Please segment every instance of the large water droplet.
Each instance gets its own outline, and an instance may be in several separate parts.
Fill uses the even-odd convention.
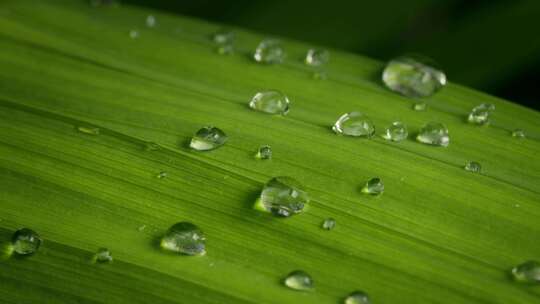
[[[100,129],[96,127],[86,126],[77,126],[77,131],[80,131],[78,132],[90,135],[99,135],[100,133]]]
[[[326,230],[332,230],[336,225],[336,220],[332,218],[328,218],[324,220],[322,224],[322,228]]]
[[[362,291],[355,291],[348,295],[344,302],[346,304],[369,304],[370,302],[368,295]]]
[[[431,145],[447,147],[450,141],[448,130],[443,124],[435,122],[429,122],[422,127],[419,132],[416,138],[418,142]]]
[[[362,189],[362,193],[373,195],[379,195],[383,193],[384,191],[384,185],[381,180],[380,178],[373,178],[369,180],[368,180]]]
[[[511,134],[513,138],[514,137],[519,138],[524,138],[526,137],[525,132],[521,129],[514,129]]]
[[[268,181],[264,186],[259,197],[256,202],[254,208],[263,211],[269,212],[278,216],[286,217],[303,212],[306,206],[309,202],[309,197],[303,186],[296,180],[290,177],[275,177]]]
[[[30,229],[26,228],[21,228],[23,229],[18,230],[13,234],[12,239],[12,246],[14,252],[20,255],[30,255],[36,252],[39,248],[42,242],[42,240],[38,234],[34,231]]]
[[[481,171],[481,167],[480,163],[473,161],[471,161],[467,163],[464,168],[466,170],[475,173],[479,173]]]
[[[99,263],[109,263],[113,261],[113,258],[110,252],[107,248],[99,248],[97,252],[95,254],[93,258],[93,261]]]
[[[470,113],[467,120],[470,123],[482,125],[489,123],[489,117],[491,112],[495,110],[495,106],[491,104],[483,103],[473,108]]]
[[[321,49],[309,49],[306,55],[305,62],[306,65],[317,67],[326,64],[329,60],[329,53],[327,50]]]
[[[511,272],[515,280],[522,282],[531,283],[540,283],[540,263],[536,261],[527,261],[513,268]]]
[[[407,138],[408,134],[408,131],[406,125],[401,122],[397,121],[391,124],[385,131],[385,132],[382,136],[384,139],[392,141],[399,142]]]
[[[388,88],[405,96],[410,97],[426,97],[432,95],[446,84],[446,77],[444,73],[438,69],[434,67],[435,65],[431,60],[418,56],[405,56],[391,60],[384,69],[382,77],[383,81]]]
[[[373,136],[375,132],[375,128],[371,120],[365,115],[359,112],[351,112],[342,115],[336,122],[332,128],[335,133],[344,135],[361,137],[365,137],[369,138]]]
[[[212,150],[217,148],[223,145],[227,141],[228,137],[223,131],[218,128],[210,126],[205,126],[197,131],[196,134],[192,138],[190,143],[190,147],[195,150],[202,151]]]
[[[169,229],[163,237],[161,241],[161,246],[163,249],[191,256],[198,255],[203,255],[206,253],[205,246],[205,242],[206,238],[203,232],[194,224],[187,222],[180,222],[168,228]]]
[[[257,47],[254,54],[254,59],[256,62],[270,64],[276,64],[280,63],[284,60],[285,54],[280,42],[278,40],[270,39],[266,39],[261,41]]]
[[[156,24],[156,18],[152,15],[148,15],[145,22],[146,22],[147,27],[153,28]]]
[[[272,151],[270,146],[266,145],[264,145],[259,148],[255,156],[258,159],[264,160],[271,159],[272,157]]]
[[[288,287],[295,290],[302,291],[308,291],[313,289],[314,285],[313,281],[310,275],[305,272],[300,270],[296,270],[287,275],[287,276],[284,281],[284,284]]]
[[[275,90],[269,90],[256,93],[250,101],[249,105],[252,109],[270,114],[280,114],[284,115],[288,113],[289,109],[289,100],[286,95],[279,91]]]

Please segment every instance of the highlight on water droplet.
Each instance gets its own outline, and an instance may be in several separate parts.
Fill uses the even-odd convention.
[[[360,112],[354,111],[349,113],[343,114],[335,123],[332,129],[337,134],[341,134],[350,136],[371,138],[375,133],[375,128],[372,122],[366,115]]]
[[[381,179],[376,177],[369,180],[368,180],[362,189],[361,192],[365,194],[375,195],[379,195],[383,193],[384,191],[384,185],[381,180]]]
[[[489,117],[491,113],[495,110],[495,106],[491,104],[483,103],[473,108],[469,114],[467,120],[468,122],[473,124],[484,125],[489,123]]]
[[[259,148],[256,154],[255,153],[255,158],[263,160],[267,160],[272,158],[272,151],[271,147],[267,145],[264,145],[260,147]]]
[[[301,270],[297,270],[288,274],[284,280],[284,284],[291,289],[299,291],[309,291],[313,289],[314,285],[313,280],[309,274]]]
[[[99,248],[93,257],[93,262],[96,263],[109,263],[113,261],[113,258],[110,251],[106,248]]]
[[[370,304],[370,301],[369,297],[365,292],[361,291],[354,291],[347,296],[344,301],[344,304]]]
[[[511,137],[520,138],[524,138],[526,137],[525,132],[521,129],[514,129],[511,134],[513,136]]]
[[[163,249],[185,255],[194,256],[206,254],[206,238],[204,233],[195,225],[189,222],[180,222],[170,227],[169,229],[162,238],[160,244]]]
[[[13,234],[11,242],[13,252],[19,255],[30,255],[34,254],[38,250],[42,243],[41,237],[34,231],[30,229],[26,228],[21,228],[23,229],[18,230]]]
[[[227,141],[228,137],[221,129],[211,126],[205,126],[197,131],[191,140],[190,145],[191,148],[198,151],[206,151],[215,149],[223,145]]]
[[[286,115],[289,111],[289,100],[287,96],[281,92],[277,90],[268,90],[259,92],[254,95],[249,103],[249,107],[254,110],[270,114],[277,114]]]
[[[77,126],[77,130],[78,132],[90,135],[99,135],[100,133],[100,129],[96,127],[88,126]]]
[[[308,194],[302,184],[293,178],[282,176],[280,177],[274,177],[264,185],[259,198],[255,202],[254,208],[258,210],[270,213],[277,216],[286,217],[303,212],[310,199]]]
[[[336,220],[332,218],[328,218],[324,220],[322,224],[322,228],[326,230],[333,230],[336,225]]]
[[[464,168],[467,172],[468,171],[475,173],[480,173],[481,169],[481,164],[475,161],[468,161]]]
[[[312,66],[314,67],[318,67],[326,64],[329,60],[330,55],[328,51],[323,49],[317,49],[311,48],[313,49],[309,49],[307,53],[304,61],[306,65]]]
[[[168,173],[164,171],[159,172],[156,176],[159,179],[163,179],[167,177],[168,175]]]
[[[436,64],[431,60],[425,57],[416,55],[404,56],[389,61],[383,72],[382,79],[385,85],[391,90],[408,97],[425,97],[430,96],[446,85],[447,80],[445,74],[440,69],[436,68]]]
[[[385,132],[381,137],[387,140],[392,141],[398,142],[402,141],[407,138],[408,134],[408,132],[407,128],[405,124],[399,121],[396,121],[391,124],[388,128],[386,128]]]
[[[130,30],[129,32],[129,36],[131,39],[135,39],[139,38],[139,31],[135,30]]]
[[[434,122],[429,122],[422,127],[419,132],[416,138],[418,142],[430,145],[446,147],[449,145],[450,139],[446,126],[440,123]]]
[[[530,283],[540,283],[540,262],[532,260],[529,260],[514,267],[511,271],[511,273],[514,279],[519,282]]]
[[[263,39],[256,48],[253,56],[255,61],[260,63],[271,64],[277,64],[281,63],[284,59],[285,53],[283,49],[279,40],[271,39]]]
[[[424,102],[416,102],[418,103],[414,103],[413,108],[413,110],[418,111],[425,111],[427,108],[427,104]]]
[[[156,20],[155,16],[151,15],[148,15],[146,18],[145,22],[147,27],[153,28],[152,27],[156,26]]]

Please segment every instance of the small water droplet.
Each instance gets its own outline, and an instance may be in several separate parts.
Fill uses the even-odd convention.
[[[94,253],[93,261],[99,263],[109,263],[113,261],[113,258],[110,252],[107,248],[99,248],[95,254]]]
[[[422,127],[419,132],[416,138],[418,142],[431,145],[446,147],[449,145],[450,140],[448,130],[445,125],[435,122],[429,122]]]
[[[329,61],[329,55],[330,55],[328,51],[323,49],[309,49],[306,55],[305,62],[306,65],[312,66],[316,67],[324,65]]]
[[[369,138],[373,136],[375,132],[375,128],[372,122],[366,115],[356,111],[344,114],[337,120],[332,129],[336,133],[350,136],[365,137]]]
[[[273,39],[263,39],[259,44],[256,49],[254,53],[254,59],[256,62],[268,64],[279,64],[284,60],[285,54],[280,41]]]
[[[39,248],[42,242],[42,240],[38,234],[34,231],[30,229],[26,228],[21,228],[23,229],[18,230],[13,234],[11,242],[13,251],[17,254],[22,255],[30,255],[35,253]]]
[[[355,291],[348,295],[344,302],[346,304],[369,304],[370,302],[368,295],[362,291]]]
[[[445,74],[434,66],[437,66],[432,60],[419,56],[404,56],[392,60],[388,63],[383,72],[382,79],[386,86],[391,90],[408,97],[425,97],[430,96],[443,87],[447,82]]]
[[[521,129],[514,129],[511,134],[513,138],[514,137],[519,138],[524,138],[526,137],[525,132]]]
[[[286,217],[303,212],[310,199],[303,186],[296,180],[290,177],[275,177],[268,181],[264,186],[259,197],[256,202],[254,207],[255,209],[271,213],[278,216]]]
[[[362,189],[362,193],[373,195],[379,195],[383,193],[384,191],[384,185],[381,180],[380,178],[373,178],[369,180],[368,180],[365,185]]]
[[[264,160],[271,159],[272,157],[272,150],[270,146],[266,145],[264,145],[259,148],[255,156],[258,159]]]
[[[129,36],[131,39],[135,39],[139,38],[139,32],[136,30],[130,30],[129,32]]]
[[[205,244],[206,238],[203,232],[194,224],[187,222],[180,222],[170,227],[169,229],[163,237],[161,241],[161,246],[163,249],[191,256],[200,255],[205,255],[206,253]]]
[[[322,224],[322,228],[326,230],[332,230],[336,225],[336,220],[332,218],[328,218],[324,220]]]
[[[159,172],[156,176],[157,178],[162,179],[166,178],[168,175],[168,173],[164,171]]]
[[[190,147],[195,150],[202,151],[212,150],[217,148],[223,145],[227,141],[228,137],[223,131],[218,128],[210,126],[205,126],[197,131],[196,134],[192,138],[190,143]]]
[[[427,108],[427,104],[424,102],[418,102],[413,105],[413,110],[418,111],[425,111]]]
[[[402,141],[407,138],[408,134],[408,131],[406,125],[401,122],[397,121],[391,124],[385,131],[385,132],[382,136],[384,139],[392,141],[398,142]]]
[[[495,110],[495,106],[491,104],[483,103],[472,109],[467,119],[469,123],[477,124],[481,125],[488,124],[489,122],[489,117],[491,113],[491,112]]]
[[[153,28],[156,24],[156,18],[152,15],[148,15],[145,22],[146,22],[147,27]]]
[[[86,126],[79,126],[77,127],[77,131],[79,131],[81,133],[92,135],[99,135],[100,133],[100,129],[96,127]]]
[[[308,291],[313,289],[314,285],[313,281],[310,275],[305,272],[300,270],[296,270],[287,275],[287,276],[284,281],[284,284],[288,287],[295,290],[302,291]]]
[[[256,93],[248,104],[252,109],[270,114],[279,114],[284,115],[288,113],[289,109],[289,100],[287,96],[281,92],[276,90],[269,90]]]
[[[136,229],[140,232],[141,232],[145,230],[146,229],[146,225],[145,226],[144,224],[140,226]]]
[[[540,283],[540,262],[530,260],[518,265],[511,270],[513,276],[516,281],[530,283]]]
[[[464,168],[466,170],[475,173],[480,173],[481,169],[481,167],[480,163],[473,161],[471,161],[467,163]]]

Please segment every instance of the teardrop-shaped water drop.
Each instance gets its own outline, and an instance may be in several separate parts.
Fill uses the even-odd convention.
[[[195,150],[202,151],[206,151],[215,149],[223,145],[227,141],[228,137],[221,129],[211,126],[205,126],[197,131],[195,135],[191,138],[190,147]]]
[[[263,211],[269,212],[278,216],[286,217],[303,212],[310,199],[304,187],[296,180],[294,178],[281,176],[283,177],[274,177],[264,185],[260,195],[255,204],[254,208]]]
[[[540,262],[530,260],[518,265],[512,269],[511,273],[516,281],[524,282],[529,283],[540,283]]]
[[[383,193],[384,191],[384,185],[381,180],[380,178],[373,178],[369,180],[368,180],[362,189],[362,193],[366,194],[375,195],[379,195]]]
[[[205,244],[206,238],[203,232],[194,224],[187,222],[180,222],[170,227],[161,240],[161,247],[166,250],[192,256],[199,255],[204,255],[206,252],[206,248]]]
[[[324,220],[322,224],[322,228],[326,230],[333,230],[336,225],[336,220],[332,218],[328,218]]]
[[[406,126],[403,122],[396,121],[391,124],[385,131],[385,133],[381,136],[386,140],[398,142],[402,141],[407,138],[408,134],[408,131]]]
[[[480,173],[481,169],[481,164],[475,161],[471,161],[467,163],[464,168],[467,172],[468,171],[475,173]]]
[[[305,62],[306,65],[317,67],[324,65],[329,61],[329,53],[327,50],[321,49],[309,49],[306,55]]]
[[[521,129],[514,129],[511,134],[513,138],[514,137],[519,138],[524,138],[526,137],[525,132]]]
[[[489,117],[491,113],[491,112],[495,110],[495,106],[491,104],[483,103],[473,108],[468,116],[467,121],[470,123],[482,125],[490,123],[489,122]]]
[[[436,64],[432,61],[424,57],[418,56],[404,56],[392,60],[387,64],[383,72],[382,79],[386,86],[391,90],[408,97],[425,97],[430,96],[443,87],[447,82],[445,74],[440,70],[436,68]]]
[[[288,287],[295,290],[302,291],[308,291],[313,289],[314,285],[313,281],[310,275],[305,272],[301,270],[297,270],[288,274],[284,281],[284,284]]]
[[[259,148],[255,156],[255,158],[263,160],[267,160],[272,158],[272,150],[270,146],[266,145],[264,145]]]
[[[18,230],[13,234],[11,242],[13,250],[16,254],[23,255],[30,255],[36,252],[39,248],[42,242],[42,240],[38,234],[34,231],[30,229],[26,228],[21,228],[23,229]]]
[[[344,304],[370,304],[370,301],[368,296],[365,292],[361,291],[354,291],[345,298]]]
[[[260,42],[256,49],[254,53],[254,59],[256,62],[268,64],[279,64],[284,60],[285,54],[280,41],[273,39],[265,39]]]
[[[97,252],[95,254],[93,258],[93,261],[99,263],[109,263],[113,261],[113,258],[110,251],[106,248],[99,248]]]
[[[422,127],[419,132],[416,138],[418,142],[431,145],[437,146],[448,147],[450,140],[448,130],[445,125],[435,122],[429,122]]]
[[[332,129],[336,133],[350,136],[363,137],[369,138],[373,136],[375,132],[375,128],[372,122],[365,114],[358,112],[354,111],[349,113],[343,114],[335,123]]]
[[[289,100],[287,96],[281,92],[276,90],[269,90],[265,91],[262,91],[255,94],[249,103],[250,108],[254,109],[254,110],[270,114],[279,114],[284,115],[288,113],[289,109]]]

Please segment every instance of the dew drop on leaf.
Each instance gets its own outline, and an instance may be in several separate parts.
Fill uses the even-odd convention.
[[[13,234],[11,242],[13,251],[17,254],[22,255],[30,255],[36,252],[39,248],[41,246],[42,240],[38,234],[34,231],[30,229],[26,228],[21,228],[23,229],[18,230]]]
[[[495,106],[491,104],[483,103],[473,108],[469,114],[467,120],[468,122],[473,124],[484,125],[489,123],[489,117],[491,113],[495,110]]]
[[[285,53],[281,45],[280,41],[273,39],[265,39],[259,43],[255,50],[253,57],[256,62],[268,64],[277,64],[281,63],[284,59]]]
[[[468,161],[464,168],[467,172],[468,171],[475,173],[480,173],[481,169],[481,164],[475,161],[470,161],[469,163]]]
[[[297,270],[288,274],[284,281],[284,284],[288,287],[295,290],[302,291],[308,291],[313,289],[314,285],[313,281],[310,275],[305,272],[301,270]]]
[[[160,246],[165,250],[166,250],[192,256],[199,255],[206,255],[206,238],[204,233],[195,225],[189,222],[180,222],[170,227],[161,240]]]
[[[371,120],[364,114],[359,112],[354,111],[349,113],[343,114],[335,123],[332,129],[337,134],[359,137],[364,137],[368,138],[372,137],[375,133],[375,127]]]
[[[375,195],[379,195],[383,193],[384,191],[384,185],[381,180],[382,179],[375,177],[377,178],[372,178],[366,182],[366,183],[362,189],[362,193],[366,194]]]
[[[303,212],[310,199],[304,187],[296,180],[290,177],[286,177],[282,176],[273,178],[263,186],[261,193],[254,206],[255,209],[271,213],[277,216],[286,217]]]
[[[362,291],[354,291],[345,298],[344,303],[345,304],[369,304],[370,302],[368,295]]]
[[[450,140],[448,130],[445,125],[435,122],[429,122],[422,127],[419,132],[416,138],[418,142],[430,145],[446,147],[449,145]]]
[[[288,113],[289,109],[289,100],[287,96],[281,92],[276,90],[268,90],[259,92],[254,95],[249,103],[249,107],[254,110],[270,114],[279,114],[284,115]]]
[[[403,122],[396,121],[391,124],[388,128],[386,128],[385,132],[382,136],[382,138],[386,139],[386,140],[398,142],[402,141],[406,139],[408,135],[408,131],[406,126]]]
[[[333,230],[336,225],[336,220],[332,218],[328,218],[324,220],[322,224],[322,228],[326,230]]]
[[[324,65],[329,61],[329,53],[327,50],[321,49],[309,49],[306,55],[306,57],[304,61],[306,65],[317,67]]]
[[[221,146],[227,141],[228,137],[221,129],[211,126],[205,126],[197,131],[191,140],[190,145],[191,148],[198,151],[203,151],[212,150],[217,148]]]
[[[530,260],[516,266],[511,270],[513,276],[516,281],[530,283],[540,283],[540,262],[536,261]]]
[[[270,146],[266,145],[260,147],[259,148],[255,156],[255,158],[263,160],[267,160],[272,158],[272,150]]]
[[[93,258],[93,261],[99,263],[109,263],[113,261],[113,258],[110,251],[106,248],[99,248],[95,254]]]

